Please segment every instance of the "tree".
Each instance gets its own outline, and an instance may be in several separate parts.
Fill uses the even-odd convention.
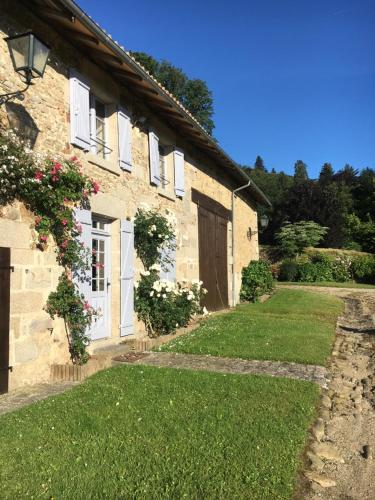
[[[213,102],[212,93],[208,88],[205,82],[199,79],[192,79],[187,81],[182,102],[185,106],[192,114],[204,127],[211,136],[211,134],[215,126],[212,117],[214,113],[213,110]]]
[[[264,172],[267,172],[267,170],[264,164],[264,162],[261,156],[258,155],[256,158],[254,165],[254,169],[260,170]]]
[[[335,175],[335,179],[338,183],[343,184],[351,188],[353,188],[357,185],[358,181],[358,170],[355,170],[351,165],[347,164],[346,164],[343,169],[339,170]]]
[[[276,240],[279,242],[280,248],[283,254],[288,257],[294,257],[302,252],[304,248],[310,246],[315,247],[322,240],[328,229],[312,221],[301,221],[293,224],[289,223],[284,224],[280,231],[276,234]]]
[[[375,222],[370,218],[366,221],[361,221],[359,217],[354,214],[349,214],[347,217],[346,224],[349,243],[350,248],[351,247],[359,245],[358,249],[366,252],[375,253]]]
[[[354,205],[356,214],[363,220],[366,220],[370,216],[375,222],[375,170],[370,168],[364,168],[360,173],[358,179],[358,183],[353,192]]]
[[[319,179],[319,183],[324,184],[326,184],[332,182],[334,177],[334,172],[331,163],[324,163],[320,172]]]
[[[212,118],[214,113],[212,92],[209,90],[205,81],[198,79],[189,79],[187,75],[181,69],[174,66],[166,60],[158,61],[151,56],[143,52],[131,52],[132,56],[153,76],[170,92],[178,99],[181,103],[199,122],[211,136],[215,125]]]
[[[312,203],[312,219],[321,224],[328,227],[329,229],[324,239],[324,246],[335,248],[339,248],[343,246],[347,240],[346,233],[346,218],[352,207],[352,196],[349,188],[345,185],[334,182],[323,184],[319,182],[315,185]]]
[[[294,167],[294,180],[295,184],[308,180],[307,166],[306,165],[302,160],[297,160]]]
[[[130,53],[132,57],[134,57],[137,61],[139,63],[152,75],[156,77],[158,70],[159,66],[159,62],[151,56],[143,52],[133,52],[131,51]]]

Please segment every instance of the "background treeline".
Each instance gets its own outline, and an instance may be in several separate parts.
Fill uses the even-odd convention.
[[[371,168],[365,168],[359,171],[347,164],[341,169],[335,172],[330,163],[326,163],[322,166],[318,179],[309,179],[306,163],[300,160],[295,163],[294,175],[288,175],[283,172],[268,171],[262,158],[258,155],[253,167],[243,166],[244,169],[269,198],[274,206],[266,212],[270,218],[269,226],[260,236],[260,243],[272,245],[276,244],[275,236],[285,222],[313,221],[328,228],[326,235],[320,244],[321,247],[359,250],[375,253],[375,170]]]
[[[205,81],[195,78],[189,78],[183,70],[175,66],[165,59],[160,61],[149,55],[143,52],[134,52],[130,54],[153,76],[170,92],[182,103],[185,107],[200,123],[211,136],[214,128],[213,114],[214,114],[212,93]]]

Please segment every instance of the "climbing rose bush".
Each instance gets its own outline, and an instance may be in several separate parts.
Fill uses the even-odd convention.
[[[52,292],[47,301],[46,310],[52,318],[59,317],[64,319],[71,358],[74,363],[85,363],[88,358],[86,347],[88,343],[87,330],[95,316],[95,312],[85,301],[84,297],[80,294],[76,283],[85,279],[85,272],[89,267],[91,258],[80,239],[82,228],[73,215],[75,207],[89,207],[89,197],[99,191],[99,184],[84,174],[82,167],[77,158],[51,157],[35,153],[11,130],[0,130],[0,206],[4,206],[16,200],[20,201],[34,214],[35,244],[41,251],[46,250],[49,244],[54,241],[57,260],[63,269],[56,291]]]
[[[206,290],[202,287],[203,283],[199,280],[187,281],[180,283],[159,278],[162,269],[166,270],[171,263],[167,253],[161,249],[174,250],[176,234],[175,230],[176,222],[172,213],[167,211],[165,215],[149,208],[145,209],[141,208],[137,211],[134,222],[135,246],[137,254],[144,264],[145,269],[141,274],[141,278],[135,286],[135,309],[140,320],[144,322],[149,336],[155,337],[172,333],[178,328],[186,326],[194,315],[202,313],[201,300]]]
[[[166,271],[166,266],[171,263],[167,257],[162,260],[162,249],[166,250],[166,254],[175,250],[176,246],[175,240],[176,234],[176,220],[174,216],[170,211],[166,210],[163,216],[159,211],[149,208],[146,204],[143,208],[139,208],[136,213],[134,223],[134,228],[135,248],[138,256],[141,260],[145,268],[148,269],[153,265],[159,263]]]

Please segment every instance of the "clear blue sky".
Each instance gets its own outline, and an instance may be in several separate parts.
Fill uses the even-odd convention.
[[[358,168],[369,166],[375,167],[375,0],[188,0],[183,2],[164,0],[157,2],[149,0],[77,0],[79,5],[128,50],[144,51],[157,58],[164,58],[181,68],[190,76],[204,79],[213,92],[215,108],[216,138],[233,159],[242,164],[252,164],[257,154],[261,155],[268,167],[292,173],[295,160],[301,159],[308,164],[310,177],[317,176],[322,164],[329,160],[337,170],[347,162]]]

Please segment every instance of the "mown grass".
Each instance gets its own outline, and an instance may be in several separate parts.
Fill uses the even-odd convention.
[[[239,305],[234,311],[209,318],[199,328],[160,347],[159,350],[249,359],[287,361],[308,364],[324,365],[330,353],[334,336],[336,320],[343,307],[342,303],[338,298],[300,290],[280,289],[265,303]]]
[[[98,374],[69,392],[43,401],[13,413],[0,417],[0,442],[1,464],[0,472],[1,498],[84,499],[161,499],[178,498],[201,499],[291,499],[300,453],[304,447],[306,430],[312,421],[319,390],[313,383],[259,376],[230,375],[136,366],[119,366]]]
[[[307,286],[324,287],[347,288],[370,289],[375,289],[375,285],[362,283],[352,282],[275,282],[279,285],[286,285]]]

